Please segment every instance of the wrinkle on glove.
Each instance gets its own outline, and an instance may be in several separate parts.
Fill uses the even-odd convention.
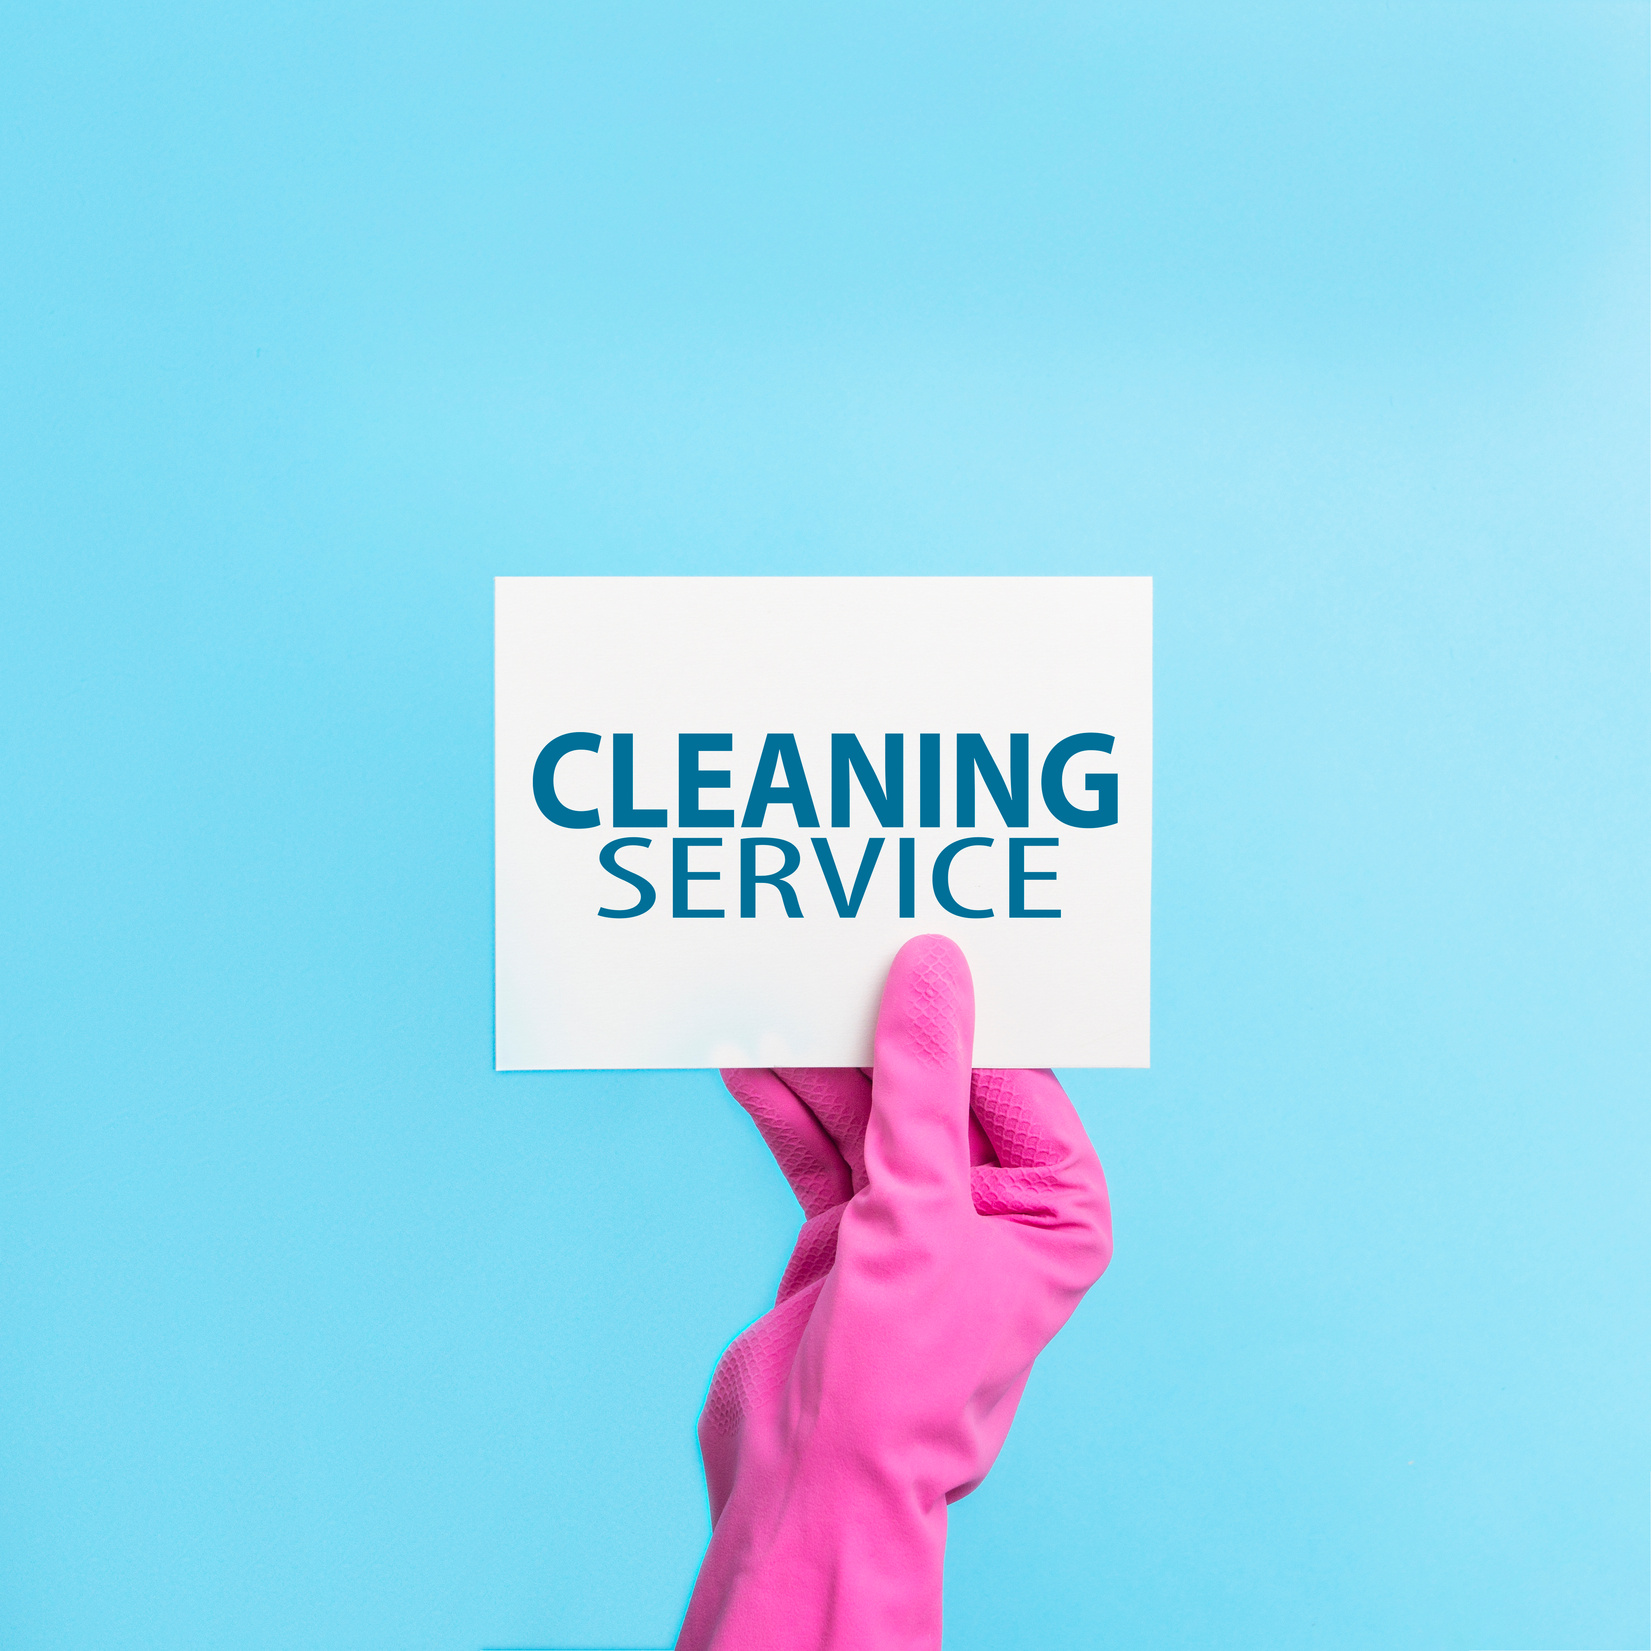
[[[877,1022],[873,1068],[737,1070],[722,1075],[763,1136],[806,1216],[771,1311],[732,1342],[717,1369],[698,1425],[714,1529],[677,1644],[679,1651],[934,1651],[940,1644],[946,1506],[978,1486],[999,1453],[1034,1360],[1111,1259],[1110,1213],[1102,1169],[1073,1106],[1050,1071],[971,1069],[974,1005],[969,967],[955,943],[931,934],[905,944],[891,967]]]

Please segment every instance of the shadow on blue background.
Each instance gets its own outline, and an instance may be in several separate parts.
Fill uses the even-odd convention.
[[[1152,1072],[1069,1075],[1114,1190],[1117,1261],[1039,1366],[999,1467],[952,1516],[948,1647],[1623,1647],[1647,1643],[1648,1287],[1646,9],[1573,5],[1388,8],[500,9],[11,8],[0,28],[0,303],[4,1141],[0,1174],[0,1641],[13,1651],[666,1643],[707,1531],[692,1425],[717,1350],[771,1295],[797,1211],[715,1075],[491,1073],[490,577],[496,573],[1153,573],[1157,581],[1156,1021]]]

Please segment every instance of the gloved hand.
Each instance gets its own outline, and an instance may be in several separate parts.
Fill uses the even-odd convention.
[[[1077,1114],[1050,1071],[971,1070],[974,1006],[970,971],[957,945],[933,934],[906,943],[893,963],[880,1006],[871,1075],[851,1069],[725,1071],[727,1086],[755,1120],[807,1216],[770,1312],[732,1343],[717,1370],[698,1426],[714,1527],[677,1644],[679,1651],[929,1651],[940,1646],[946,1505],[975,1489],[998,1456],[1033,1362],[1110,1260],[1110,1212],[1102,1170]]]

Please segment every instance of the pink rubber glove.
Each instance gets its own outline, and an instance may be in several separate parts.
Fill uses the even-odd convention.
[[[871,1079],[857,1069],[725,1071],[727,1086],[755,1120],[807,1216],[770,1312],[734,1341],[718,1367],[698,1426],[714,1527],[677,1644],[679,1651],[929,1651],[940,1646],[946,1506],[979,1485],[1001,1448],[1034,1360],[1111,1258],[1110,1213],[1102,1169],[1072,1106],[1050,1071],[971,1071],[974,991],[965,959],[955,943],[931,934],[905,944],[892,966],[880,1006]]]

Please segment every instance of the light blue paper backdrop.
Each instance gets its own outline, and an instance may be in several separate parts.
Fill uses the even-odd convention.
[[[12,1651],[666,1644],[706,1533],[692,1422],[718,1349],[771,1295],[797,1214],[754,1133],[711,1075],[495,1075],[491,1069],[491,574],[1148,572],[1157,578],[1156,1021],[1152,1072],[1071,1075],[1116,1199],[1116,1263],[1038,1368],[997,1471],[952,1519],[949,1648],[1615,1648],[1647,1645],[1651,1223],[1647,488],[1647,11],[1643,5],[1271,7],[10,7],[0,28],[0,726],[4,733],[0,1380],[0,1643]]]

